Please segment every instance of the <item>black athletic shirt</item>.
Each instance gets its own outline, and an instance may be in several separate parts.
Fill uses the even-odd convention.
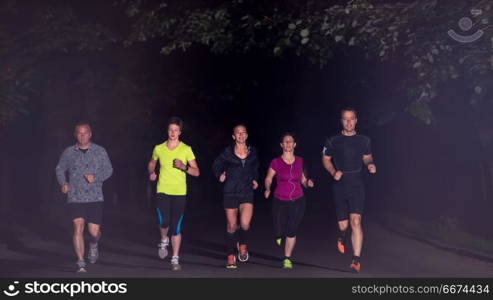
[[[356,173],[360,172],[363,164],[362,159],[362,155],[367,155],[371,154],[371,143],[368,137],[359,134],[351,136],[347,136],[340,134],[338,134],[326,140],[324,146],[322,153],[324,155],[332,157],[333,162],[336,169],[341,171],[344,173]]]

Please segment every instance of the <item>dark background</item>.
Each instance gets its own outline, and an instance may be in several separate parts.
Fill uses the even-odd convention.
[[[152,41],[129,47],[113,44],[100,51],[76,51],[46,54],[31,63],[29,69],[39,77],[36,96],[29,104],[29,113],[11,122],[2,131],[0,153],[0,209],[2,223],[9,225],[25,225],[50,234],[62,224],[64,197],[59,191],[54,170],[59,156],[64,148],[74,143],[73,130],[76,123],[84,119],[92,125],[94,142],[106,148],[112,161],[115,173],[104,185],[106,210],[130,217],[139,213],[152,217],[154,185],[148,182],[146,168],[153,146],[166,140],[166,119],[175,115],[182,117],[185,123],[182,139],[194,149],[201,172],[200,178],[189,178],[189,200],[187,209],[191,214],[212,209],[221,209],[221,190],[211,173],[211,162],[231,140],[232,127],[239,122],[247,124],[250,143],[258,148],[261,161],[260,173],[263,177],[270,160],[280,154],[278,139],[283,131],[293,131],[298,135],[297,155],[303,156],[317,188],[307,193],[313,206],[334,215],[330,195],[330,179],[321,165],[321,152],[325,138],[340,131],[339,110],[350,105],[359,111],[358,132],[370,136],[378,172],[375,176],[364,176],[368,184],[367,210],[369,214],[378,215],[389,212],[412,217],[430,223],[442,218],[458,224],[467,231],[488,238],[493,238],[491,231],[485,223],[492,211],[491,177],[483,165],[488,153],[481,145],[478,133],[473,127],[474,116],[452,84],[443,88],[451,91],[442,95],[450,105],[439,113],[440,123],[427,125],[409,115],[402,100],[407,96],[394,90],[407,75],[400,63],[381,63],[365,59],[357,50],[332,61],[323,69],[309,63],[305,58],[290,56],[280,59],[253,52],[245,55],[214,55],[201,46],[194,46],[186,52],[175,52],[168,56],[159,54],[159,42]],[[121,9],[104,2],[91,2],[90,6],[74,0],[71,4],[79,19],[100,23],[124,37],[130,22]],[[4,28],[17,32],[39,21],[39,13],[45,4],[26,1],[15,9],[3,12]],[[262,183],[256,199],[260,203],[267,202],[261,197]]]

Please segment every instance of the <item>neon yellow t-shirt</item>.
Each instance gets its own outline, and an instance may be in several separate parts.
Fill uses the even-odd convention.
[[[191,147],[180,141],[178,145],[175,149],[171,150],[167,147],[167,141],[155,146],[152,155],[152,160],[159,160],[160,166],[159,178],[157,185],[157,193],[163,193],[169,195],[186,195],[187,191],[186,180],[186,174],[185,172],[173,167],[173,159],[179,159],[186,165],[188,161],[196,159],[192,151]]]

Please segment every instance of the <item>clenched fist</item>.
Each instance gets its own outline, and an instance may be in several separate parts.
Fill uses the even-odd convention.
[[[333,180],[339,181],[343,175],[342,171],[336,171],[336,172],[333,177],[335,179]]]
[[[186,165],[179,159],[174,159],[173,162],[173,167],[183,171],[185,171],[186,167]]]
[[[253,180],[252,182],[252,186],[255,191],[258,187],[258,184],[256,180]]]
[[[61,191],[63,194],[67,194],[70,189],[69,185],[67,184],[65,184],[61,186]]]
[[[224,172],[220,175],[219,180],[222,184],[226,179],[226,172]]]
[[[312,179],[308,179],[306,185],[307,183],[307,187],[312,188],[314,187],[314,181],[313,183]]]
[[[150,181],[155,181],[157,178],[157,174],[154,172],[150,174],[149,177]]]

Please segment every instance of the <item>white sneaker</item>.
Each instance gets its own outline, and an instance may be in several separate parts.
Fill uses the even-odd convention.
[[[177,271],[181,270],[181,265],[179,263],[179,257],[177,256],[173,256],[171,260],[171,270],[173,271]]]
[[[87,272],[86,267],[86,262],[83,260],[78,260],[76,264],[77,264],[77,269],[76,273],[85,273]]]
[[[96,262],[99,256],[98,245],[99,244],[94,244],[90,243],[88,254],[88,259],[91,264],[97,263]]]
[[[167,246],[168,248],[169,243],[169,239],[168,237],[165,241],[161,241],[158,245],[158,255],[160,259],[164,259],[167,257],[168,253]]]

